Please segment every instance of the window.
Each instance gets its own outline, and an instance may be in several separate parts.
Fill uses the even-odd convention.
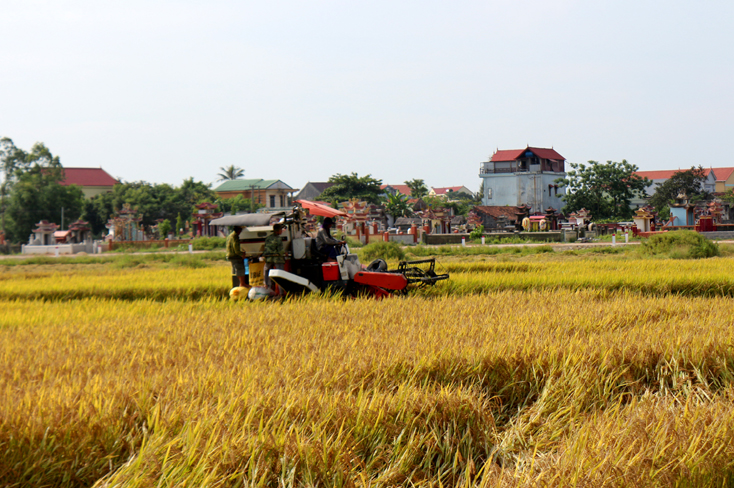
[[[270,198],[270,206],[271,208],[276,206],[275,203],[275,195],[271,195]]]
[[[492,199],[492,188],[488,188],[487,191],[487,199]]]
[[[280,207],[284,207],[285,205],[284,199],[284,195],[281,194],[280,197]]]

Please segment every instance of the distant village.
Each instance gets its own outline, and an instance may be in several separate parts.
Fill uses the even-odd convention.
[[[594,216],[585,208],[563,214],[566,187],[558,182],[567,176],[567,161],[555,148],[528,147],[521,149],[496,151],[479,166],[480,192],[474,193],[467,186],[425,187],[417,196],[407,183],[381,183],[381,202],[368,202],[353,198],[341,202],[323,201],[322,196],[335,182],[307,182],[299,187],[283,179],[236,178],[228,179],[212,189],[219,202],[237,199],[249,201],[252,208],[237,211],[277,212],[287,212],[299,201],[319,202],[339,207],[348,213],[339,223],[341,231],[365,242],[376,240],[397,240],[404,243],[457,243],[471,231],[483,233],[546,232],[542,237],[547,240],[567,240],[566,231],[578,233],[579,229],[600,232],[621,228],[646,233],[666,225],[671,228],[705,226],[704,231],[722,229],[731,224],[731,205],[721,197],[734,188],[734,167],[703,169],[702,189],[709,196],[708,200],[689,202],[686,195],[677,195],[664,221],[648,203],[655,190],[681,170],[635,171],[636,177],[649,179],[643,193],[629,201],[635,213],[629,221],[593,224]],[[64,227],[47,219],[38,222],[23,249],[24,253],[47,252],[46,246],[70,246],[62,252],[97,252],[122,242],[167,241],[225,235],[226,230],[208,224],[226,212],[211,200],[196,204],[183,223],[159,222],[148,228],[142,225],[136,208],[124,204],[106,224],[108,232],[94,243],[89,223],[79,219]],[[87,200],[111,191],[119,182],[102,168],[65,167],[62,185],[78,185]],[[390,201],[399,203],[400,212],[390,208]]]

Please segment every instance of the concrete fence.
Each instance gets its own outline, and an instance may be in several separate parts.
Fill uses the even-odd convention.
[[[88,240],[83,243],[75,244],[36,245],[21,245],[21,254],[33,255],[42,254],[40,255],[51,254],[68,255],[83,252],[89,254],[93,254],[95,250],[95,245],[94,241]]]

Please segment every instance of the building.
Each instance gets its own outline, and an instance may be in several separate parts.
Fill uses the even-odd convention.
[[[213,190],[221,198],[233,198],[241,194],[244,198],[252,199],[257,203],[264,206],[267,211],[279,211],[284,210],[290,207],[292,200],[291,194],[298,191],[280,180],[248,179],[227,180]]]
[[[451,198],[452,194],[462,193],[470,197],[474,197],[474,193],[471,190],[464,186],[455,186],[451,187],[443,187],[439,188],[433,187],[429,190],[428,196],[441,197]]]
[[[634,173],[641,178],[646,178],[650,180],[650,184],[646,188],[646,194],[650,197],[655,193],[657,185],[662,184],[669,179],[676,173],[689,170],[666,170],[638,171]],[[731,172],[734,168],[708,168],[704,170],[706,178],[704,182],[704,191],[711,193],[717,191],[718,182],[717,173],[720,170],[728,170],[727,177],[731,176]],[[720,185],[723,187],[725,182],[723,180]],[[720,171],[724,175],[724,171]]]
[[[559,208],[563,207],[562,197],[563,189],[558,187],[556,179],[565,177],[565,158],[552,148],[537,148],[528,146],[524,149],[506,150],[497,150],[487,162],[480,163],[480,177],[483,181],[484,191],[482,197],[482,206],[518,206],[524,204],[531,206],[533,213],[543,212],[547,207]]]
[[[383,184],[380,188],[387,194],[389,193],[394,195],[398,193],[409,197],[412,195],[412,191],[408,185],[402,185],[398,184],[394,185],[387,185]]]
[[[64,186],[75,185],[81,187],[84,197],[88,199],[100,194],[112,191],[115,184],[120,183],[101,168],[63,167],[64,179],[59,183]]]
[[[507,227],[515,224],[517,220],[519,212],[518,207],[512,206],[474,206],[470,212],[470,220],[478,225],[482,225],[486,231],[493,230],[503,230]]]
[[[293,198],[293,200],[301,200],[316,201],[321,194],[327,189],[334,185],[336,183],[326,182],[308,182]]]
[[[724,193],[730,190],[734,189],[734,167],[727,167],[723,168],[715,168],[714,170],[716,178],[715,187],[715,193]]]

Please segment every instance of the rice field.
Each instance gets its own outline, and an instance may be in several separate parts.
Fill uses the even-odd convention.
[[[407,296],[380,301],[315,296],[281,303],[228,301],[229,266],[116,268],[112,265],[0,267],[0,486],[131,487],[164,486],[332,486],[355,487],[422,486],[727,486],[734,483],[734,276],[734,257],[694,260],[639,259],[633,255],[586,257],[547,254],[521,257],[447,257],[440,262],[452,280]]]

